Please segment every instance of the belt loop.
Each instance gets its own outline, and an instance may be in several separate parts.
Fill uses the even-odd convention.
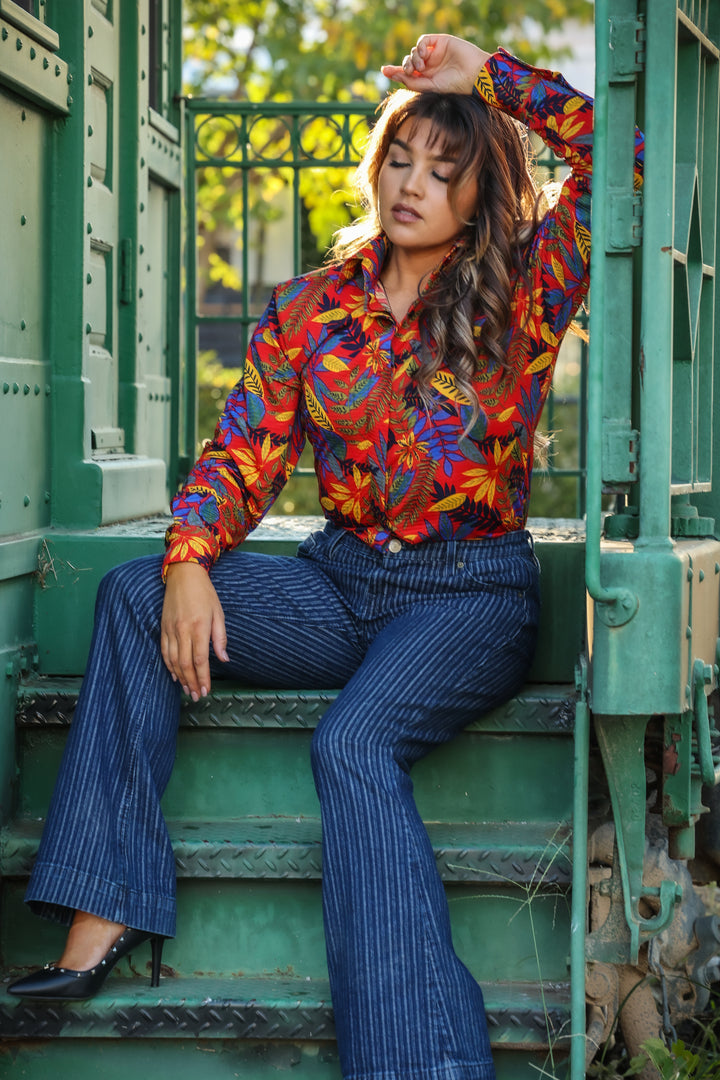
[[[446,570],[451,571],[455,569],[457,549],[457,543],[454,539],[446,542]]]
[[[330,540],[328,547],[328,558],[332,558],[335,549],[341,541],[345,538],[346,530],[339,526],[334,526],[336,533]]]

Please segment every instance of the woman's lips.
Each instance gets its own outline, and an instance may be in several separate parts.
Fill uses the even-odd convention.
[[[410,223],[421,220],[421,215],[411,207],[404,204],[397,204],[392,207],[392,214],[395,220],[402,223]]]

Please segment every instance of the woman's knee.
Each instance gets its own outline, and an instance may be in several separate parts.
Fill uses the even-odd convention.
[[[129,607],[135,610],[148,604],[154,611],[162,602],[163,588],[161,576],[162,556],[145,556],[122,563],[106,572],[99,584],[96,601],[96,616],[106,612],[111,615],[119,609]]]

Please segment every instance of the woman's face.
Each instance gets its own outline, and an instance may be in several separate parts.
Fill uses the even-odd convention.
[[[455,161],[444,153],[441,139],[432,141],[432,123],[428,118],[414,122],[408,119],[402,124],[388,150],[378,176],[378,209],[381,225],[394,247],[415,254],[425,253],[438,261],[450,247],[469,219],[473,217],[477,198],[477,184],[472,180],[455,191],[456,212],[450,204],[448,188]]]

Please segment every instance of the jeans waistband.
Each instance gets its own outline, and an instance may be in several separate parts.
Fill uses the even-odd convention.
[[[329,540],[326,550],[330,559],[339,546],[351,550],[354,555],[379,563],[389,561],[407,562],[412,561],[418,562],[450,564],[463,555],[484,548],[487,554],[510,555],[515,550],[519,553],[524,550],[534,554],[534,540],[529,530],[519,530],[496,537],[484,537],[467,540],[429,540],[414,544],[391,535],[382,546],[375,547],[367,544],[353,533],[327,521],[324,531]]]

